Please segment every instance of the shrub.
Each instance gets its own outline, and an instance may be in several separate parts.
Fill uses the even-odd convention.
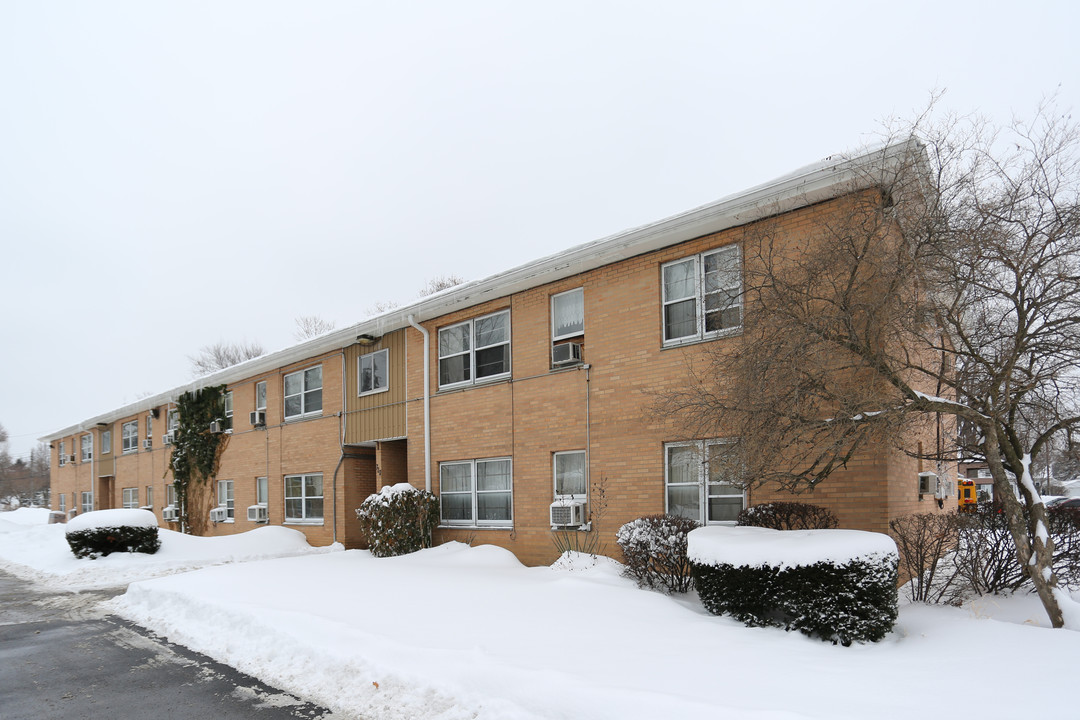
[[[1049,533],[1055,544],[1053,567],[1061,585],[1080,590],[1080,509],[1051,507],[1048,511]]]
[[[697,522],[681,516],[663,514],[643,517],[621,526],[616,538],[626,561],[626,575],[635,579],[639,586],[662,590],[666,592],[687,592],[693,584],[687,552],[687,533],[701,525]]]
[[[432,546],[432,530],[437,525],[439,514],[438,498],[431,492],[414,488],[406,483],[401,483],[391,486],[386,486],[378,493],[369,496],[356,511],[360,524],[361,533],[365,536],[371,552],[377,557],[388,557],[411,553]]]
[[[950,590],[955,573],[953,563],[943,562],[944,556],[956,548],[958,541],[957,515],[949,513],[922,513],[896,518],[890,521],[890,529],[900,551],[901,565],[908,580],[907,587],[912,601],[941,603]]]
[[[94,558],[108,555],[114,552],[135,552],[154,554],[161,547],[157,527],[133,526],[118,526],[114,527],[96,527],[66,532],[67,542],[77,558]]]
[[[807,503],[789,502],[772,502],[749,507],[740,512],[736,524],[740,526],[751,526],[782,530],[832,529],[838,527],[838,521],[832,512],[823,507]]]

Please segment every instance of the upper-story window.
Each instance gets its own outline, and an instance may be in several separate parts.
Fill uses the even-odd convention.
[[[179,422],[179,410],[175,408],[168,410],[166,418],[167,420],[167,427],[166,429],[168,433],[174,433],[178,430]]]
[[[153,414],[147,414],[145,426],[146,430],[146,438],[151,440],[153,431]]]
[[[506,310],[444,328],[439,330],[439,387],[470,384],[510,375],[510,311]]]
[[[284,384],[285,419],[294,419],[322,412],[322,375],[321,366],[317,366],[283,376]]]
[[[380,392],[388,390],[388,348],[373,353],[362,355],[359,359],[358,381],[359,393],[361,395]]]
[[[111,430],[101,430],[100,451],[103,455],[111,452]]]
[[[227,428],[233,428],[233,420],[232,420],[234,412],[233,407],[233,391],[228,391],[224,394],[223,405],[224,403],[225,426]]]
[[[557,341],[580,336],[584,334],[584,299],[582,287],[573,290],[553,295],[551,299],[552,309],[552,340]]]
[[[91,434],[83,434],[80,439],[81,446],[80,449],[80,457],[82,462],[90,461],[92,459],[93,439]]]
[[[673,344],[729,334],[738,330],[742,323],[742,283],[740,249],[737,244],[665,264],[662,269],[664,343]]]
[[[58,456],[58,462],[59,466],[63,466],[67,464],[66,441],[61,440],[59,443]]]
[[[122,453],[136,452],[138,448],[138,423],[136,419],[123,424],[121,437],[122,441]]]
[[[267,406],[267,385],[266,381],[260,381],[255,386],[255,409],[261,411],[265,411]]]

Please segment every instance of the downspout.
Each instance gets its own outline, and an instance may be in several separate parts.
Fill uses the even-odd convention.
[[[92,443],[91,452],[91,460],[90,464],[91,480],[92,509],[97,508],[96,480],[95,463],[97,450]],[[93,435],[91,432],[91,436],[93,439]]]
[[[409,314],[407,319],[410,325],[419,331],[423,337],[423,401],[424,425],[425,489],[430,493],[432,487],[430,470],[431,466],[430,421],[430,360],[429,351],[430,339],[429,332],[416,322],[413,314]]]
[[[341,385],[341,411],[339,415],[339,442],[340,456],[333,475],[333,499],[332,504],[333,508],[332,537],[335,545],[338,541],[337,523],[338,519],[338,493],[337,480],[339,471],[345,458],[345,434],[346,412],[346,359],[343,347],[341,353],[341,366],[342,370]]]

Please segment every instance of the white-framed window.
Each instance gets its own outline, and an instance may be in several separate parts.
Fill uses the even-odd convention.
[[[80,437],[81,448],[80,446],[80,457],[82,462],[86,462],[92,460],[93,438],[91,434],[85,434]]]
[[[122,453],[125,454],[138,451],[138,423],[136,419],[128,422],[123,423],[121,436],[122,440]]]
[[[258,477],[256,480],[256,491],[255,495],[256,499],[256,504],[264,506],[268,506],[268,477]]]
[[[66,512],[66,496],[63,492],[58,495],[58,510],[62,512]]]
[[[285,522],[301,524],[306,523],[321,524],[323,520],[323,477],[321,473],[307,474],[285,476]]]
[[[286,420],[295,419],[321,413],[322,409],[322,371],[321,365],[284,375],[284,416]]]
[[[153,414],[147,414],[146,419],[145,425],[146,433],[146,438],[151,439],[153,435]]]
[[[378,351],[360,356],[358,363],[358,395],[365,395],[388,391],[388,349],[383,349]]]
[[[255,410],[260,411],[265,411],[267,406],[267,385],[266,381],[261,381],[255,384]]]
[[[554,493],[557,499],[573,497],[584,501],[587,496],[586,463],[586,451],[580,451],[571,451],[557,452],[553,454]]]
[[[145,489],[146,491],[146,499],[145,506],[152,508],[153,506],[153,485],[147,485]]]
[[[663,323],[663,343],[673,344],[721,336],[739,331],[742,324],[742,279],[740,246],[736,244],[662,265]]]
[[[81,512],[85,513],[93,511],[93,492],[82,491],[81,496]]]
[[[66,445],[65,441],[61,440],[58,444],[58,465],[61,467],[65,466],[67,462],[66,449]]]
[[[101,433],[100,450],[101,454],[107,454],[111,452],[111,429],[109,430],[102,430]]]
[[[138,498],[138,489],[134,487],[122,488],[122,507],[126,509],[137,508],[139,507]]]
[[[510,458],[493,458],[440,463],[440,522],[445,525],[494,526],[506,527],[512,525],[512,463]]]
[[[228,518],[226,522],[234,522],[234,485],[233,480],[219,480],[217,486],[217,493],[218,507],[226,508]]]
[[[509,375],[511,370],[510,319],[509,309],[439,329],[439,387],[466,385],[495,379]]]
[[[171,482],[166,484],[165,488],[166,492],[166,506],[171,506],[178,509],[177,502],[177,491],[174,483]]]
[[[172,408],[167,411],[166,420],[167,425],[166,430],[167,433],[174,433],[178,430],[179,424],[179,410],[176,408]]]
[[[551,296],[552,326],[552,340],[557,341],[580,336],[584,334],[584,304],[583,287]]]
[[[745,490],[741,477],[742,467],[738,454],[738,445],[732,440],[709,440],[701,441],[670,443],[665,445],[665,459],[666,509],[668,513],[684,516],[705,524],[733,524],[746,505]]]

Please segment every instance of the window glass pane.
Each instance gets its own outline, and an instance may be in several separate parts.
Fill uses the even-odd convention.
[[[266,410],[266,392],[267,388],[265,380],[256,384],[256,395],[255,404],[257,410]]]
[[[301,398],[298,396],[294,396],[285,398],[285,413],[286,417],[289,417],[301,414]]]
[[[303,410],[304,413],[308,413],[320,411],[322,410],[322,390],[320,389],[315,390],[304,393]]]
[[[297,497],[301,496],[303,479],[301,476],[290,476],[285,478],[285,493],[287,497]]]
[[[284,391],[286,395],[294,395],[300,393],[302,388],[302,375],[298,373],[285,376],[284,381]]]
[[[373,357],[373,389],[380,389],[388,387],[388,351],[383,351],[376,353]]]
[[[478,520],[497,521],[509,521],[511,517],[511,494],[507,491],[497,493],[478,493],[477,498],[477,504]]]
[[[705,270],[705,293],[712,292],[719,289],[733,289],[741,286],[738,263],[738,255],[736,247],[704,256]]]
[[[256,481],[256,504],[268,504],[268,478],[258,478]]]
[[[308,390],[318,389],[322,387],[322,377],[321,366],[304,370],[304,377],[305,389]]]
[[[708,502],[709,516],[708,520],[712,522],[733,522],[737,520],[739,514],[743,509],[743,501],[741,496],[737,497],[710,497]]]
[[[667,490],[668,496],[668,513],[683,516],[700,522],[701,518],[699,503],[700,488],[696,485],[685,485],[681,486],[669,486]]]
[[[373,388],[373,369],[370,356],[360,357],[360,392],[370,392]]]
[[[472,519],[472,495],[467,493],[465,494],[441,494],[441,515],[444,520],[463,520],[467,521]]]
[[[286,517],[292,519],[298,519],[303,517],[302,513],[303,509],[303,501],[299,499],[286,499],[285,504],[285,509]]]
[[[499,343],[503,343],[509,341],[508,329],[509,313],[500,313],[499,314],[477,319],[474,323],[475,327],[476,347],[480,348]]]
[[[555,455],[556,495],[582,495],[586,494],[585,481],[585,452],[579,453],[560,453]]]
[[[305,476],[305,492],[308,497],[317,496],[322,496],[322,475],[314,475],[312,476]]]
[[[478,491],[509,490],[511,486],[510,460],[490,461],[477,462],[476,466],[477,478],[476,486]]]
[[[447,358],[440,360],[440,372],[439,385],[447,385],[467,381],[471,379],[468,355],[458,355],[458,356]]]
[[[317,498],[306,500],[304,504],[305,512],[304,519],[321,519],[323,516],[323,498]]]
[[[699,459],[697,447],[693,446],[673,446],[668,448],[668,484],[699,483]]]
[[[500,345],[488,348],[476,350],[476,378],[483,378],[506,373],[509,369],[509,345]]]
[[[710,485],[725,485],[737,488],[737,492],[741,493],[741,475],[742,469],[738,454],[738,446],[732,442],[709,444],[707,450],[709,462],[708,467]]]
[[[460,492],[468,492],[472,490],[471,464],[465,463],[460,463],[456,464],[444,464],[440,466],[440,490],[445,493]]]
[[[583,290],[579,289],[571,292],[558,295],[552,297],[553,313],[553,337],[558,338],[584,333],[584,315]]]
[[[665,318],[665,339],[667,340],[691,336],[697,334],[696,301],[692,299],[665,306],[664,310]]]
[[[696,294],[695,261],[690,259],[679,263],[665,266],[663,271],[664,281],[664,297],[665,301],[677,300],[687,298],[693,298]]]
[[[467,324],[439,330],[439,353],[440,357],[461,353],[469,350],[469,326]]]

